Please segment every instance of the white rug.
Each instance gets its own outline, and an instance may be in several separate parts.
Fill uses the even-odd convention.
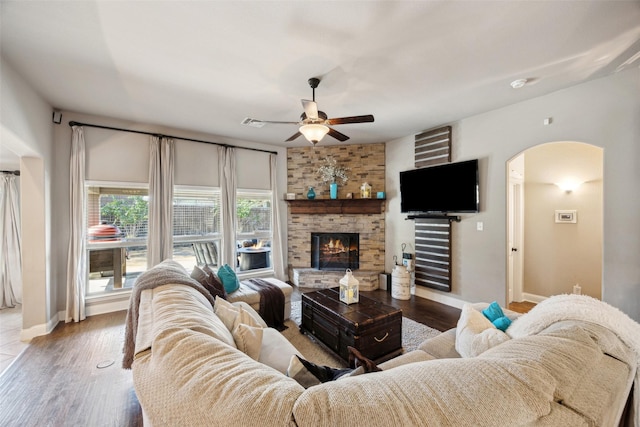
[[[289,327],[282,333],[302,354],[306,359],[318,364],[336,367],[345,367],[346,363],[325,349],[315,341],[315,337],[300,333],[299,328],[301,320],[301,301],[292,302],[291,317],[285,324]],[[425,340],[439,335],[441,332],[413,320],[403,317],[402,320],[402,340],[403,350],[405,353],[414,350]]]

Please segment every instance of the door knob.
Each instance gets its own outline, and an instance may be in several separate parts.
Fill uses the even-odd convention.
[[[511,248],[512,253],[513,252],[517,252],[519,250],[516,248]]]

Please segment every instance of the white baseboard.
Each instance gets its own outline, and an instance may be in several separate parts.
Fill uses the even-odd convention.
[[[125,310],[129,309],[129,303],[130,293],[126,292],[86,300],[85,309],[85,313],[86,317],[102,314]],[[20,335],[21,342],[29,342],[35,337],[50,334],[59,322],[64,322],[66,318],[66,311],[59,311],[45,324],[36,325],[26,329],[22,329]]]
[[[533,294],[527,293],[523,293],[522,296],[524,301],[532,302],[535,303],[539,303],[547,299],[548,297],[541,296]]]
[[[431,300],[453,307],[461,309],[466,302],[466,301],[455,298],[435,292],[425,288],[416,286],[415,295],[424,298]]]
[[[129,309],[130,292],[125,293],[120,293],[103,297],[87,300],[85,306],[86,316],[91,316],[125,310]]]
[[[59,315],[57,312],[52,318],[48,320],[46,324],[41,324],[33,326],[27,329],[22,329],[20,333],[20,340],[23,342],[29,342],[35,337],[50,334],[58,323],[60,319]]]

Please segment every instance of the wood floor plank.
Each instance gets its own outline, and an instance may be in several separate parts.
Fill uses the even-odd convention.
[[[125,311],[102,315],[93,316],[82,322],[58,325],[51,334],[33,339],[29,346],[0,378],[0,426],[13,426],[40,425],[47,426],[142,426],[141,410],[133,389],[131,371],[121,369]],[[100,370],[97,366],[104,361],[114,361],[111,365]]]

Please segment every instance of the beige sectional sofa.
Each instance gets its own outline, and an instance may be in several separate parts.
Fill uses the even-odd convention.
[[[537,328],[536,313],[525,314],[511,324],[515,334],[499,344],[491,345],[475,357],[461,357],[455,348],[463,338],[459,330],[451,330],[423,343],[419,349],[382,364],[383,372],[351,376],[305,389],[286,374],[288,362],[297,351],[280,333],[261,324],[255,312],[243,302],[232,304],[215,301],[214,307],[196,288],[179,284],[167,284],[141,292],[134,359],[132,367],[135,390],[143,410],[145,425],[168,426],[504,426],[530,425],[549,426],[611,426],[637,423],[637,406],[631,400],[631,391],[637,372],[638,359],[636,343],[624,333],[620,336],[605,325],[576,319],[562,319]],[[637,325],[630,321],[631,334]]]

